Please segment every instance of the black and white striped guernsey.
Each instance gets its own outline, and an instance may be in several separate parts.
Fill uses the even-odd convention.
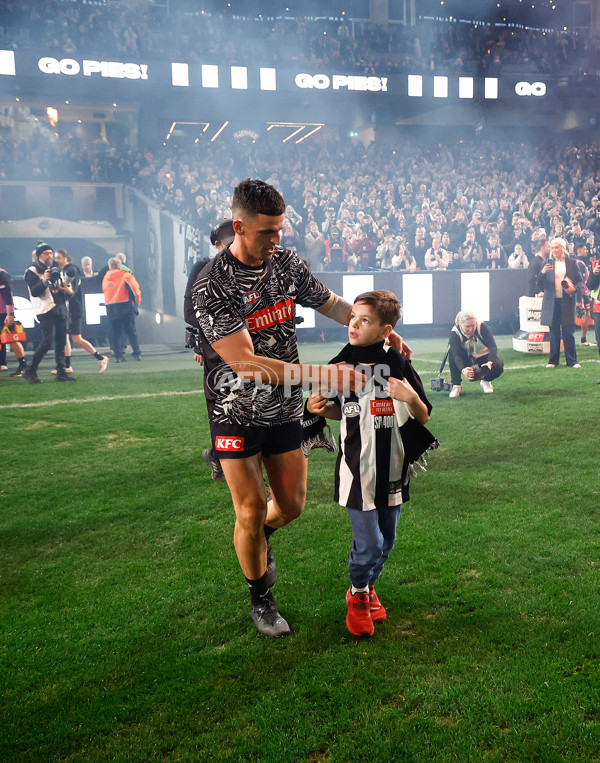
[[[334,499],[343,506],[359,510],[370,510],[387,506],[396,506],[402,503],[402,475],[404,460],[404,450],[400,428],[410,416],[406,404],[392,399],[387,393],[386,382],[391,377],[400,379],[405,378],[417,392],[430,411],[431,406],[425,395],[422,383],[411,363],[403,359],[399,352],[392,347],[386,352],[382,342],[367,348],[347,346],[331,362],[346,362],[358,367],[370,379],[360,394],[353,393],[337,401],[342,411],[340,430],[340,446],[336,466]],[[361,365],[360,358],[369,357],[369,365]]]
[[[245,265],[235,258],[227,248],[220,253],[200,274],[192,289],[192,300],[202,335],[204,351],[204,385],[210,419],[216,423],[231,423],[263,427],[300,420],[302,416],[302,390],[300,385],[288,391],[282,386],[256,385],[250,381],[242,383],[210,345],[218,340],[247,329],[250,335],[256,355],[294,363],[299,361],[295,324],[295,302],[310,308],[320,308],[330,297],[331,291],[316,279],[292,250],[275,251],[270,261],[259,267]]]

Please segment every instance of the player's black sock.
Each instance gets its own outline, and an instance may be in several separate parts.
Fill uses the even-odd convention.
[[[100,353],[96,351],[94,354],[94,358],[95,358],[100,361],[104,359],[104,356]]]
[[[27,367],[25,366],[27,365],[24,357],[18,359],[19,367],[20,370],[22,370]]]
[[[70,368],[71,364],[71,357],[69,356],[65,356],[65,369],[68,368]]]
[[[272,596],[270,589],[266,583],[267,571],[259,579],[253,580],[246,578],[250,591],[251,599],[253,606],[257,607],[264,603],[266,599],[272,600]]]

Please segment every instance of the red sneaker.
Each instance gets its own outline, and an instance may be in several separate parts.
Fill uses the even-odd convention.
[[[369,599],[369,594],[365,592],[357,592],[353,596],[349,588],[346,595],[347,609],[346,624],[349,631],[356,636],[372,636],[374,632],[373,622],[371,617]]]
[[[369,585],[369,598],[370,612],[373,623],[381,622],[386,619],[387,615],[386,611],[379,599],[373,585]]]

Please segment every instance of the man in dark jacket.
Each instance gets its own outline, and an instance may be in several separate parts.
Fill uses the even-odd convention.
[[[65,372],[65,344],[67,332],[67,301],[72,292],[71,287],[64,281],[61,268],[53,261],[53,249],[47,243],[39,242],[35,250],[33,263],[25,272],[24,279],[29,291],[32,306],[42,332],[42,340],[35,352],[28,368],[22,372],[23,377],[33,384],[42,383],[37,374],[38,366],[54,341],[56,366],[56,382],[75,381],[75,377]]]
[[[539,236],[536,243],[537,249],[534,257],[529,264],[527,277],[528,281],[528,296],[533,297],[537,296],[539,292],[537,281],[542,268],[545,263],[550,251],[550,246],[545,234]]]

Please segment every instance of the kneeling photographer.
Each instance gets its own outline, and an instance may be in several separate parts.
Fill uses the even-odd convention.
[[[28,288],[33,309],[42,331],[42,340],[35,352],[29,366],[22,374],[31,384],[42,383],[37,374],[38,366],[54,341],[56,366],[56,382],[75,381],[74,377],[67,374],[65,370],[65,346],[68,314],[67,301],[73,290],[64,277],[61,269],[53,258],[53,249],[47,243],[39,242],[35,249],[33,264],[25,271],[24,278]]]
[[[469,381],[479,381],[484,393],[493,393],[494,389],[491,382],[503,373],[503,364],[498,357],[496,343],[489,327],[484,322],[478,322],[474,313],[464,309],[457,314],[449,339],[449,359],[452,387],[449,394],[450,399],[459,397],[462,391],[461,381],[463,376]]]

